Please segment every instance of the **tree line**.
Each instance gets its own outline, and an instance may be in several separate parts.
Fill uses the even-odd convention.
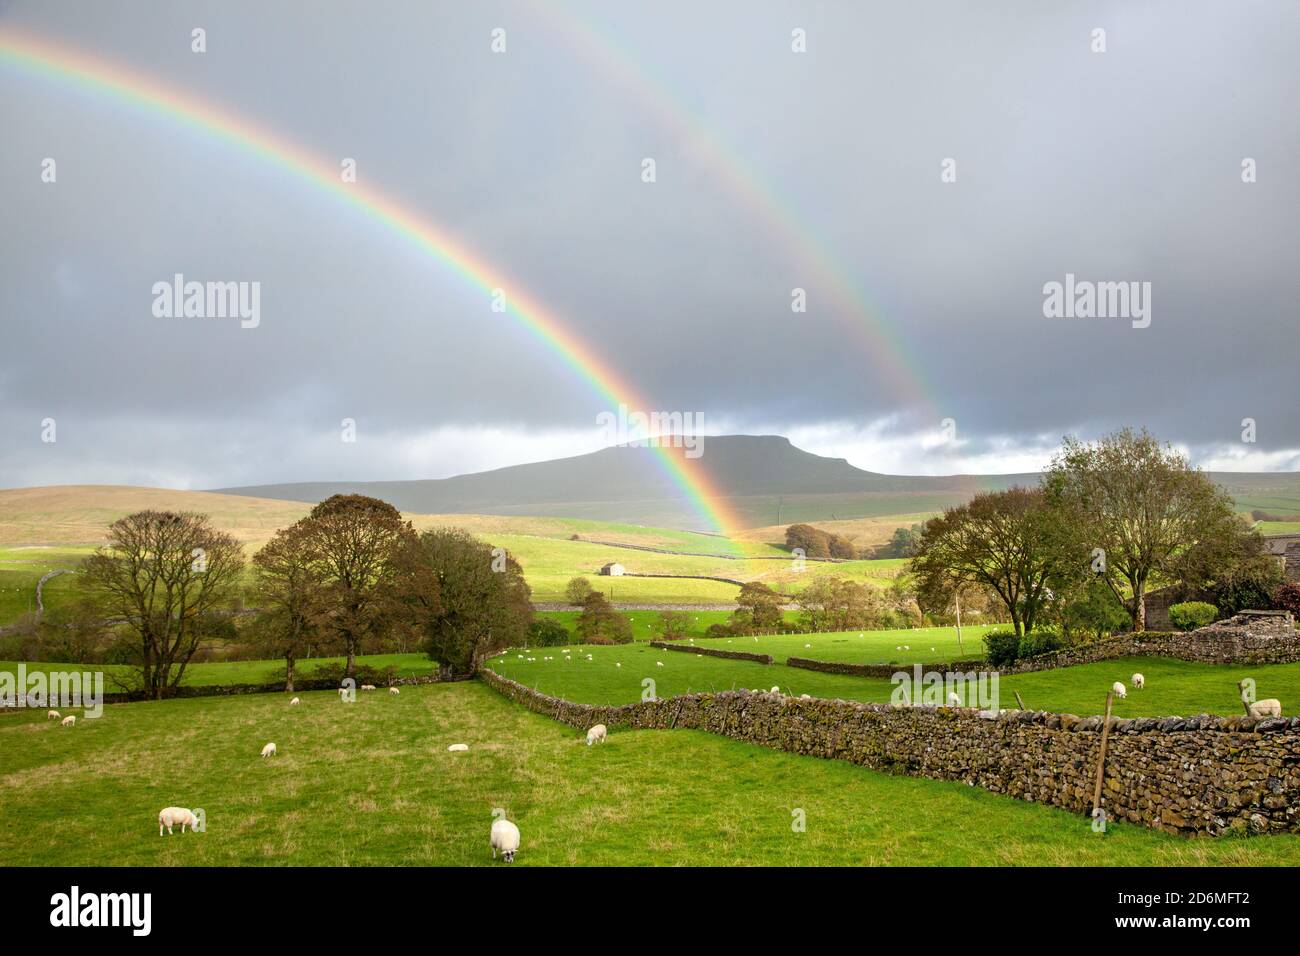
[[[981,589],[994,596],[1020,637],[1044,625],[1099,633],[1127,626],[1136,632],[1146,629],[1146,598],[1153,588],[1172,586],[1191,594],[1210,595],[1220,613],[1270,606],[1283,577],[1278,562],[1266,553],[1262,537],[1234,512],[1232,498],[1182,455],[1144,431],[1124,429],[1090,444],[1067,438],[1036,487],[984,493],[926,523],[911,564],[922,608],[948,608],[968,589]]]
[[[356,657],[377,637],[405,633],[436,662],[442,680],[468,678],[484,658],[526,639],[533,621],[531,593],[517,560],[456,527],[418,532],[388,503],[362,495],[336,495],[316,505],[303,519],[279,531],[253,557],[248,592],[260,609],[245,635],[264,651],[285,660],[287,689],[292,690],[297,660],[314,653],[337,652],[346,658],[344,677],[356,675]],[[143,510],[112,523],[106,543],[85,560],[80,577],[83,596],[75,615],[85,627],[122,627],[135,641],[139,686],[150,698],[160,698],[181,682],[186,668],[204,643],[233,633],[232,616],[241,609],[246,585],[244,556],[240,543],[199,514]]]

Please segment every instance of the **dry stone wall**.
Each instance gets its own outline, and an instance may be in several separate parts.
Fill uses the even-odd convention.
[[[582,731],[596,723],[627,729],[697,729],[791,753],[845,760],[879,771],[967,783],[994,792],[1087,815],[1091,807],[1103,719],[1025,710],[984,717],[974,710],[935,707],[893,708],[885,705],[740,692],[689,695],[619,706],[586,705],[553,698],[482,668],[478,674],[485,683],[517,703]],[[1300,821],[1300,719],[1202,716],[1111,720],[1102,805],[1109,817],[1179,834],[1219,835],[1231,831],[1297,831]]]
[[[694,653],[699,655],[756,662],[767,665],[771,665],[774,659],[771,655],[732,651],[703,647],[694,645],[652,641],[649,646],[661,649],[680,652]]]

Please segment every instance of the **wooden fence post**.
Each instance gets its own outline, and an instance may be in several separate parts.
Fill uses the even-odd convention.
[[[1113,698],[1113,692],[1107,692],[1104,721],[1099,751],[1095,785],[1092,817],[1096,819],[1097,811],[1101,809],[1101,803],[1106,755]]]

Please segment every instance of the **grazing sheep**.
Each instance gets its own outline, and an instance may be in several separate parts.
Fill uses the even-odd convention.
[[[1143,674],[1139,673],[1134,673],[1131,677],[1131,682],[1135,690],[1140,690],[1144,689],[1145,679]]]
[[[400,694],[400,689],[394,686],[389,688],[389,692],[390,696],[396,696]]]
[[[292,706],[300,705],[300,698],[295,696],[289,703],[291,707]]]
[[[588,747],[595,743],[602,743],[606,740],[607,734],[607,727],[603,724],[597,724],[588,729],[586,737]]]
[[[664,665],[662,661],[657,661],[656,666],[661,667],[665,666]]]
[[[47,719],[60,719],[61,717],[60,713],[56,710],[48,710],[47,713]]]
[[[1125,685],[1121,682],[1117,681],[1112,684],[1112,691],[1119,699],[1125,699],[1127,695],[1127,691]]]
[[[812,699],[810,695],[806,694],[801,694],[800,697],[801,700],[808,700]]]
[[[370,684],[364,684],[359,688],[363,691],[374,691],[377,689],[376,685]]]
[[[187,808],[175,807],[167,807],[160,811],[158,818],[159,824],[159,833],[161,837],[165,828],[168,834],[173,834],[172,826],[181,825],[183,834],[187,826],[192,830],[196,827],[198,821],[194,813]]]
[[[780,694],[779,687],[774,685],[771,689],[769,693],[776,694]]]
[[[464,752],[469,750],[468,745],[463,743],[448,745],[447,752]]]
[[[589,654],[586,655],[586,659],[589,661],[593,661],[593,655],[589,653]]]
[[[947,696],[948,705],[952,707],[961,707],[962,703],[961,699],[957,693],[950,691]]]
[[[1247,716],[1259,718],[1264,717],[1282,717],[1280,700],[1272,698],[1252,702],[1248,700],[1249,693],[1244,680],[1237,685],[1241,692],[1241,697]]]
[[[274,742],[269,742],[262,748],[261,757],[265,758],[276,754],[277,752],[276,746]]]
[[[495,860],[497,856],[497,851],[501,852],[506,863],[511,863],[520,845],[520,832],[517,826],[509,820],[500,819],[493,822],[491,829],[490,843]]]
[[[621,668],[621,662],[616,662],[616,668]]]
[[[813,646],[809,643],[807,643],[803,646],[807,649],[811,648]]]
[[[61,726],[73,726],[76,721],[76,715],[69,715],[61,720],[60,723]]]

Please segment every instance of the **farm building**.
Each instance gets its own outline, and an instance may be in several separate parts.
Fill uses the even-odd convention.
[[[601,567],[600,572],[601,576],[622,576],[625,572],[624,566],[616,562],[610,562]]]

